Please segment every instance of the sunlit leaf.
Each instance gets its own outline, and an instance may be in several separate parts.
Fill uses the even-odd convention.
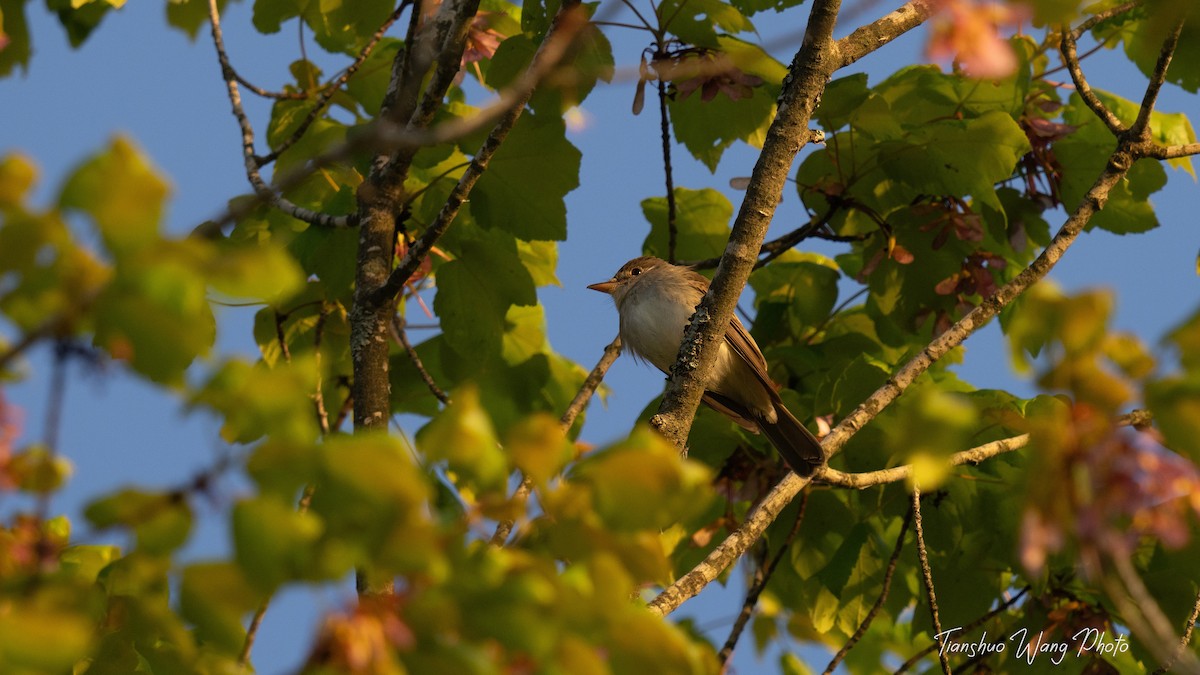
[[[524,240],[564,240],[567,235],[565,196],[579,185],[580,152],[565,138],[565,125],[557,115],[525,113],[490,162],[488,170],[482,175],[472,193],[471,207],[474,217],[487,227],[503,229]]]
[[[108,250],[115,255],[120,256],[143,248],[154,241],[159,230],[168,190],[167,184],[137,147],[127,138],[117,136],[106,150],[88,160],[78,167],[66,183],[59,197],[59,205],[64,208],[81,210],[93,219]]]
[[[245,632],[242,622],[243,615],[257,608],[262,596],[248,581],[239,568],[231,563],[217,562],[204,562],[189,565],[184,568],[181,575],[179,601],[181,615],[194,624],[201,638],[228,653],[236,654],[243,644]]]
[[[502,488],[509,471],[507,461],[501,448],[493,426],[485,410],[480,406],[477,392],[474,388],[467,387],[455,390],[453,403],[434,419],[418,436],[418,448],[432,461],[446,460],[450,470],[468,481],[479,489],[490,490]]]
[[[728,240],[730,224],[733,212],[733,206],[724,195],[714,189],[692,190],[685,188],[675,188],[677,241],[675,255],[678,260],[694,260],[721,256]],[[641,201],[642,211],[652,226],[643,245],[644,253],[667,259],[669,251],[668,205],[666,198],[656,197]]]

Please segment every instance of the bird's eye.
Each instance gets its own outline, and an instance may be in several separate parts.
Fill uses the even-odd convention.
[[[630,275],[632,276],[636,276],[641,274],[643,269],[639,268],[636,267],[630,270]]]

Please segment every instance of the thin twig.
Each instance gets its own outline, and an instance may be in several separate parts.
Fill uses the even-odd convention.
[[[6,369],[7,365],[39,341],[48,337],[54,332],[58,322],[48,322],[37,329],[25,333],[17,343],[0,353],[0,370]]]
[[[760,566],[755,575],[754,583],[748,591],[739,614],[724,645],[718,654],[718,660],[723,667],[727,665],[740,637],[753,614],[760,596],[765,589],[777,567],[793,542],[799,530],[805,514],[808,500],[808,490],[801,495],[796,517],[790,530],[773,557],[765,566]]]
[[[59,438],[66,391],[66,366],[70,351],[69,343],[64,339],[59,339],[55,346],[44,421],[43,442],[47,457],[45,461],[53,463],[57,458],[59,451]],[[35,550],[39,572],[52,560],[52,551],[47,524],[49,519],[51,503],[51,491],[42,487],[38,489],[37,504],[37,516],[38,534]]]
[[[1200,143],[1192,143],[1188,144],[1173,146],[1163,146],[1155,144],[1147,150],[1146,156],[1157,159],[1167,160],[1200,155]]]
[[[1137,118],[1128,131],[1134,137],[1142,136],[1149,137],[1148,127],[1151,114],[1156,103],[1157,97],[1165,80],[1166,73],[1178,44],[1186,17],[1186,13],[1176,25],[1163,44],[1153,72],[1150,77]]]
[[[564,433],[569,431],[578,415],[583,409],[599,386],[608,370],[620,354],[622,347],[619,335],[606,346],[600,359],[584,380],[572,401],[564,412],[560,419],[560,427]],[[507,519],[499,522],[490,542],[494,546],[503,545],[507,540],[515,524],[515,520]],[[524,502],[532,491],[533,485],[532,479],[525,475],[513,495],[512,501],[519,504]]]
[[[1060,50],[1064,63],[1076,87],[1076,91],[1084,102],[1114,135],[1119,136],[1127,130],[1121,121],[1101,102],[1088,83],[1078,59],[1076,41],[1071,31],[1063,29],[1060,45]]]
[[[822,468],[813,478],[828,484],[846,488],[863,489],[883,484],[889,484],[907,479],[912,473],[912,465],[904,465],[885,469],[859,473],[846,473],[827,467]],[[1029,433],[994,441],[951,455],[945,462],[950,466],[960,466],[966,464],[978,464],[988,459],[1026,447],[1030,439]],[[1114,422],[1115,426],[1130,426],[1141,427],[1150,423],[1152,416],[1149,411],[1139,409],[1117,418]]]
[[[1012,597],[973,621],[963,626],[961,630],[964,635],[985,623],[1006,610],[1021,599],[1031,588],[1026,586]],[[912,656],[895,671],[895,675],[900,675],[915,666],[920,660],[933,651],[940,648],[940,642],[932,641],[928,646]]]
[[[286,339],[283,324],[287,317],[287,315],[274,309],[273,313],[277,342],[279,345],[282,357],[285,363],[291,363],[291,358],[290,348]]]
[[[888,561],[879,597],[852,635],[831,660],[824,671],[824,675],[831,675],[848,653],[861,639],[883,606],[890,591],[890,586],[894,575],[907,533],[913,518],[913,510],[911,505],[905,516],[892,553]]]
[[[1183,625],[1183,633],[1175,654],[1172,658],[1162,664],[1162,666],[1154,671],[1154,675],[1161,675],[1169,671],[1174,663],[1183,653],[1187,648],[1190,642],[1197,620],[1200,619],[1200,595],[1198,595],[1195,602],[1191,613]]]
[[[278,92],[269,90],[255,85],[250,82],[235,70],[233,74],[237,82],[245,89],[263,98],[282,100],[303,100],[309,97],[309,91],[304,91],[286,92],[282,91]]]
[[[419,375],[431,393],[444,405],[451,405],[451,400],[445,391],[441,389],[425,367],[423,362],[408,338],[405,329],[405,319],[397,314],[392,322],[393,337],[404,349]]]
[[[1101,581],[1109,598],[1116,603],[1121,613],[1121,618],[1139,638],[1141,642],[1160,663],[1173,662],[1173,667],[1178,667],[1182,672],[1192,674],[1200,673],[1200,664],[1195,656],[1186,651],[1179,651],[1177,647],[1180,641],[1171,624],[1133,566],[1129,555],[1115,554],[1108,556],[1116,570],[1120,584],[1109,574],[1103,574]]]
[[[922,514],[920,504],[920,491],[919,486],[914,486],[912,493],[913,524],[916,538],[918,557],[922,573],[923,582],[929,604],[930,615],[935,636],[941,636],[943,632],[941,625],[932,575],[924,539]],[[940,663],[944,674],[948,675],[952,673],[945,650],[938,650]]]
[[[667,86],[665,80],[660,75],[657,79],[657,88],[659,100],[662,150],[666,192],[667,210],[668,245],[667,258],[673,265],[676,261],[677,229],[677,209],[674,188],[671,154],[670,122],[668,114],[667,101]],[[655,53],[656,58],[665,55],[660,45],[659,52]]]
[[[314,329],[314,356],[317,373],[315,390],[313,395],[315,411],[320,434],[324,438],[330,434],[328,415],[324,405],[323,386],[323,377],[320,351],[326,319],[329,313],[327,306],[323,302]],[[273,599],[273,595],[268,595],[260,604],[247,627],[246,633],[237,663],[244,667],[248,665],[257,634]],[[281,326],[289,313],[274,312],[277,338],[286,363],[290,363],[292,358]],[[298,513],[305,513],[309,508],[315,488],[315,484],[309,483],[304,488],[297,507]]]
[[[234,115],[241,129],[243,158],[247,177],[256,195],[264,201],[293,217],[316,226],[340,228],[352,226],[355,220],[350,216],[335,216],[310,210],[296,205],[282,196],[281,191],[274,190],[262,179],[255,155],[254,130],[246,114],[242,103],[237,80],[225,48],[216,0],[209,0],[209,13],[212,37]]]
[[[1113,18],[1119,15],[1130,11],[1144,4],[1144,0],[1134,0],[1134,1],[1096,13],[1083,22],[1072,31],[1072,36],[1077,40],[1085,32],[1102,22]]]
[[[755,270],[778,257],[812,235],[817,230],[827,224],[836,211],[831,207],[825,214],[819,215],[814,214],[808,222],[792,231],[773,240],[763,243],[760,247],[758,255],[765,257],[755,263]],[[680,263],[699,270],[716,268],[720,261],[720,256],[696,261]]]
[[[1109,191],[1123,178],[1142,149],[1122,141],[1110,156],[1106,166],[1047,247],[1022,272],[935,339],[902,367],[885,383],[836,426],[821,442],[827,457],[835,455],[853,435],[906,390],[909,385],[935,362],[988,322],[1015,298],[1046,275],[1064,255],[1093,216],[1107,200]],[[647,605],[653,612],[665,615],[696,594],[721,573],[756,540],[782,509],[810,480],[790,473],[747,516],[742,525],[689,572],[683,575]]]
[[[409,248],[404,257],[389,275],[383,285],[371,292],[368,304],[376,308],[392,301],[419,266],[437,241],[453,221],[481,175],[485,172],[490,161],[523,112],[536,84],[555,66],[564,55],[572,39],[585,24],[585,17],[578,11],[579,0],[568,0],[562,4],[545,38],[539,47],[522,81],[528,84],[519,88],[520,93],[501,117],[449,195],[437,218]]]
[[[323,86],[316,101],[296,130],[268,154],[264,156],[258,156],[254,159],[260,167],[275,161],[279,156],[295,144],[318,118],[334,96],[338,93],[343,85],[355,74],[390,28],[399,18],[403,11],[412,4],[412,0],[403,0],[380,26],[361,50],[353,62],[342,71],[340,75]]]
[[[324,330],[327,318],[330,312],[328,305],[322,303],[317,322],[314,328],[314,357],[316,373],[316,380],[313,398],[318,425],[322,437],[328,436],[331,432],[328,412],[326,408],[323,391],[324,377],[321,350]]]

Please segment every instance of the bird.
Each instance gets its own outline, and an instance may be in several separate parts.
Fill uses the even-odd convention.
[[[826,461],[820,442],[784,405],[778,392],[780,386],[770,379],[765,358],[757,344],[735,315],[730,321],[713,367],[705,381],[704,403],[749,431],[764,434],[794,472],[802,476],[811,476]],[[611,279],[586,287],[612,296],[618,312],[620,338],[637,360],[646,361],[668,374],[676,359],[690,318],[709,287],[709,281],[690,267],[675,265],[654,256],[642,256],[625,263]]]

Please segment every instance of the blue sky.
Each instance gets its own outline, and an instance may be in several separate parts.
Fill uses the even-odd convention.
[[[81,50],[71,50],[59,25],[39,2],[28,5],[35,51],[28,75],[0,80],[4,112],[0,152],[21,151],[36,160],[42,176],[35,204],[50,203],[65,172],[118,133],[131,135],[173,184],[167,228],[181,234],[222,211],[226,199],[248,191],[240,156],[239,137],[206,31],[194,43],[165,25],[162,2],[132,2],[109,16]],[[638,252],[647,230],[639,201],[664,194],[655,106],[631,119],[634,82],[627,78],[598,88],[585,104],[589,124],[570,139],[584,152],[580,187],[568,197],[569,239],[560,244],[559,286],[541,289],[551,343],[560,352],[589,369],[616,331],[616,315],[608,299],[583,287],[605,278]],[[80,509],[91,498],[126,483],[160,487],[178,484],[211,465],[222,449],[216,419],[194,413],[111,364],[97,373],[72,364],[63,420],[60,451],[75,464],[75,476],[53,505],[81,527]],[[1124,237],[1098,231],[1084,235],[1050,277],[1068,289],[1107,287],[1117,291],[1116,325],[1154,344],[1164,332],[1197,309],[1195,262],[1200,239],[1195,224],[1200,192],[1190,175],[1170,170],[1167,189],[1152,198],[1163,226],[1148,234]],[[260,673],[292,670],[305,656],[295,648],[306,643],[320,613],[341,608],[354,599],[351,585],[289,591],[272,606],[255,652]],[[223,22],[231,58],[242,75],[266,88],[279,88],[298,53],[293,22],[275,36],[260,36],[249,25],[251,3],[230,4]],[[591,406],[583,439],[602,445],[622,437],[644,405],[662,389],[658,372],[623,357],[610,372],[608,404]],[[994,325],[968,340],[962,376],[976,385],[1032,393],[1030,383],[1014,379],[1008,367],[1007,348]],[[710,187],[725,192],[736,206],[741,194],[729,188],[729,178],[748,175],[756,157],[752,148],[734,147],[713,175],[675,146],[676,185],[696,189]],[[222,480],[215,505],[197,500],[198,525],[187,550],[192,559],[218,555],[229,548],[222,511],[246,486],[236,479]],[[24,410],[24,443],[42,438],[49,370],[47,350],[41,349],[28,361],[29,380],[4,389],[9,401]],[[1103,54],[1085,64],[1095,86],[1138,100],[1144,79],[1121,59]],[[686,605],[681,614],[702,616],[701,625],[720,624],[711,634],[721,642],[740,602],[736,592],[713,589]],[[254,309],[221,309],[217,354],[257,355],[250,330]],[[866,71],[876,83],[898,64],[920,60],[921,29],[851,68]],[[648,39],[642,33],[611,30],[618,66],[627,76]],[[802,30],[761,14],[778,57],[788,61]],[[786,194],[771,233],[785,233],[804,217],[794,192]],[[1167,85],[1159,109],[1199,114],[1196,98]],[[270,105],[247,95],[249,111],[259,130],[265,125]],[[749,639],[739,647],[739,672],[757,672]],[[843,250],[839,245],[806,242],[801,248],[831,255]],[[0,512],[29,507],[10,496],[0,501]],[[320,56],[331,73],[341,62]],[[863,16],[882,9],[869,2]],[[310,57],[321,51],[309,40]]]

